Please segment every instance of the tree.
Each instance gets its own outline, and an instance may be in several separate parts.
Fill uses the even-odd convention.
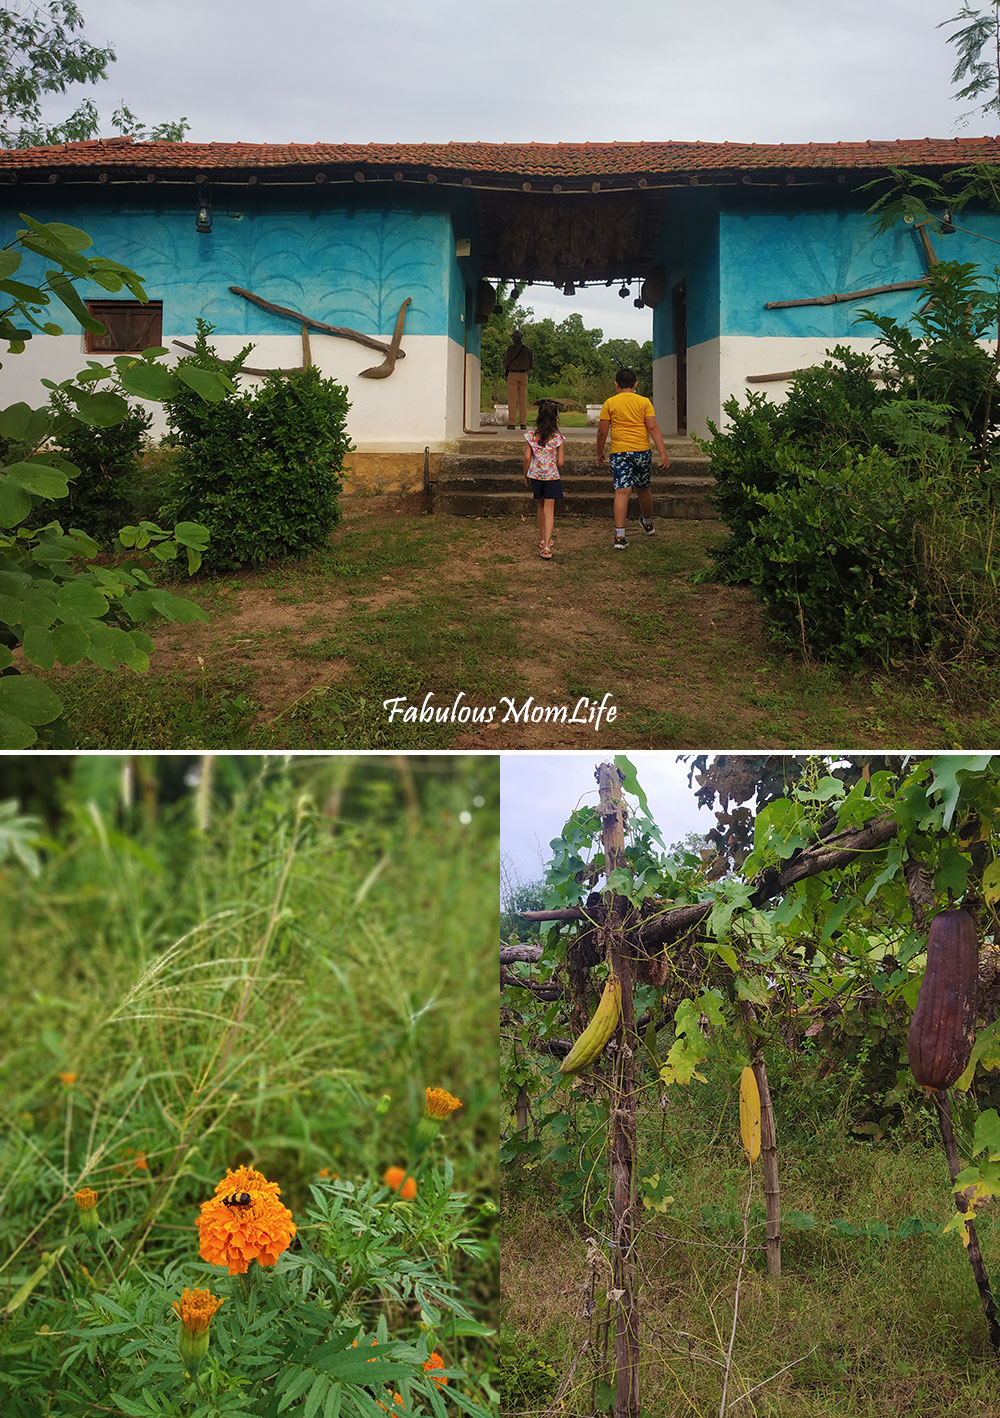
[[[90,44],[83,35],[84,20],[75,0],[49,0],[43,5],[31,0],[0,6],[0,147],[26,147],[92,139],[98,135],[100,117],[93,100],[86,97],[68,118],[54,125],[43,121],[42,102],[47,95],[65,93],[72,85],[91,85],[106,79],[108,66],[116,60],[112,46],[98,47]],[[114,130],[144,141],[180,141],[189,128],[185,118],[146,129],[124,103],[112,115]]]
[[[986,99],[973,112],[1000,114],[1000,0],[994,0],[986,10],[975,11],[966,3],[956,16],[940,24],[938,28],[968,22],[948,37],[948,42],[955,47],[958,59],[951,77],[953,83],[962,85],[954,96],[958,100]]]

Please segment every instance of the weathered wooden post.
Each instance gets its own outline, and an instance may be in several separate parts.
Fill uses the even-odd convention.
[[[635,1025],[631,965],[627,951],[623,920],[627,901],[612,892],[603,930],[610,968],[620,982],[622,1009],[619,1047],[615,1065],[615,1092],[612,1099],[610,1160],[613,1192],[613,1236],[612,1271],[617,1307],[615,1354],[617,1380],[615,1418],[640,1418],[639,1338],[635,1286],[633,1206],[637,1110],[634,1049]],[[601,764],[597,770],[606,874],[624,865],[624,811],[619,770],[612,764]]]

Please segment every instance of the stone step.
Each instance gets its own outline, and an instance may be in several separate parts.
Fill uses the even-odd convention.
[[[501,474],[523,478],[523,456],[443,453],[439,459],[438,480],[469,475]],[[671,456],[669,469],[661,472],[655,460],[652,467],[653,480],[674,476],[689,476],[711,478],[711,466],[709,458],[690,456]],[[564,461],[564,476],[585,476],[610,482],[610,469],[608,464],[598,465],[591,448],[584,453],[567,456]]]
[[[522,467],[517,465],[499,466],[491,460],[463,459],[446,468],[442,459],[435,487],[438,492],[473,493],[498,493],[515,492],[522,496],[526,494]],[[714,480],[704,471],[675,465],[665,472],[654,470],[652,485],[654,491],[708,494],[714,486]],[[591,493],[609,498],[612,494],[612,483],[606,468],[585,469],[572,467],[564,471],[561,480],[563,491],[566,495]]]
[[[502,434],[463,437],[457,440],[455,447],[458,455],[523,458],[524,438],[522,433],[511,434],[504,430]],[[566,460],[582,459],[595,462],[596,430],[586,430],[586,436],[576,437],[568,436],[564,446]],[[707,456],[693,440],[685,436],[665,437],[664,442],[670,460],[693,458],[708,462]]]
[[[534,516],[533,498],[524,490],[483,492],[467,490],[455,483],[445,484],[438,483],[434,497],[435,510],[452,515],[481,517],[511,515]],[[653,487],[653,517],[699,520],[715,519],[718,515],[705,493],[692,489],[658,489]],[[569,515],[611,520],[612,498],[609,487],[599,491],[571,491],[559,502],[556,517]],[[638,515],[633,499],[631,505],[630,525]]]

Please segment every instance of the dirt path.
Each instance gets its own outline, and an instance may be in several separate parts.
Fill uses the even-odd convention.
[[[994,712],[956,722],[922,686],[804,666],[767,644],[757,605],[747,590],[691,580],[707,563],[706,548],[722,534],[718,523],[661,521],[653,538],[631,530],[628,551],[612,551],[609,523],[567,517],[557,523],[552,562],[540,559],[534,516],[473,519],[425,515],[417,498],[344,498],[344,520],[323,552],[267,572],[203,578],[192,591],[211,616],[206,624],[160,626],[148,676],[120,675],[122,698],[102,723],[108,678],[98,675],[86,710],[93,737],[74,725],[81,747],[387,748],[526,749],[639,748],[965,747],[998,735]],[[426,703],[443,713],[456,703],[480,711],[480,722],[410,722]],[[391,721],[385,700],[401,705]]]

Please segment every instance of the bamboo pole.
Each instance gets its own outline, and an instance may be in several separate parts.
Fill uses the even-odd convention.
[[[990,1342],[995,1352],[1000,1352],[1000,1322],[974,1225],[971,1220],[966,1223],[969,1237],[967,1251],[987,1322]],[[954,1183],[961,1169],[952,1126],[950,1103],[946,1090],[934,1090],[933,1095],[951,1178]],[[968,1203],[963,1195],[955,1193],[956,1208],[964,1215],[968,1209]]]
[[[638,1318],[635,1296],[634,1235],[634,1179],[637,1107],[634,1052],[635,1024],[631,968],[622,921],[624,900],[613,893],[605,929],[610,967],[621,983],[622,1013],[619,1048],[615,1068],[617,1086],[612,1106],[610,1159],[613,1195],[612,1285],[617,1305],[615,1348],[616,1386],[615,1418],[640,1418],[640,1388]],[[615,764],[601,764],[597,770],[606,874],[624,865],[624,814],[620,775]]]
[[[751,1066],[753,1070],[760,1098],[761,1126],[761,1158],[763,1166],[766,1213],[766,1255],[769,1274],[776,1283],[780,1278],[781,1266],[780,1186],[779,1179],[775,1122],[765,1062],[760,1042],[756,1032],[757,1015],[753,1005],[747,1000],[737,1000],[743,1018]]]

